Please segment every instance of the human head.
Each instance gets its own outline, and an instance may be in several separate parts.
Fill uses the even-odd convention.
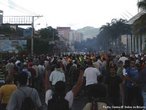
[[[135,63],[136,64],[135,60],[130,60],[130,67],[135,67]]]
[[[123,62],[122,61],[118,61],[118,67],[122,67],[123,66]]]
[[[24,71],[23,70],[20,74],[19,72],[18,78],[18,82],[19,82],[21,86],[24,85],[28,84],[27,83],[28,74]]]
[[[28,64],[28,68],[32,68],[33,64],[34,63],[30,62]]]
[[[89,66],[93,66],[92,60],[90,58],[88,62],[87,61],[88,65]]]
[[[54,91],[57,96],[64,97],[65,95],[65,91],[66,87],[65,82],[61,81],[58,81],[55,85],[55,91]]]
[[[126,68],[130,66],[130,60],[126,60],[124,66],[124,68]]]
[[[57,61],[55,65],[55,68],[60,68],[61,66],[61,62],[59,61]]]
[[[122,56],[126,56],[125,51],[124,53],[123,51]]]
[[[109,68],[110,72],[110,76],[111,74],[112,76],[116,74],[116,70],[117,68],[115,64],[114,65],[110,65]]]

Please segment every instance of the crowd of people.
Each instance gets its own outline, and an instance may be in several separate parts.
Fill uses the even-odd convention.
[[[55,56],[44,55],[28,56],[12,56],[0,62],[1,69],[5,75],[5,82],[0,88],[0,110],[21,110],[21,106],[25,96],[30,96],[35,104],[36,110],[43,110],[43,103],[45,103],[46,108],[49,110],[67,110],[65,107],[61,108],[61,106],[54,106],[53,104],[54,100],[60,100],[66,104],[66,100],[68,105],[69,109],[71,109],[73,104],[74,98],[82,96],[86,98],[86,103],[82,110],[90,110],[97,107],[93,107],[93,100],[98,99],[97,103],[103,100],[106,102],[106,105],[100,107],[104,110],[109,107],[109,109],[122,109],[127,107],[132,110],[135,109],[146,109],[146,55],[141,53],[141,55],[121,53],[120,55],[116,55],[111,53],[100,53],[98,54],[78,54]],[[45,97],[41,98],[42,93]]]

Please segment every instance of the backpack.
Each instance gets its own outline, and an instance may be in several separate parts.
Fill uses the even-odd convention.
[[[27,96],[27,95],[24,91],[20,89],[20,91],[22,91],[25,97],[23,101],[22,102],[21,109],[19,110],[35,110],[35,105],[31,97],[30,97],[33,90],[33,88],[29,96]]]
[[[47,107],[48,109],[46,110],[69,110],[69,102],[65,99],[63,98],[65,97],[51,97],[53,98],[48,101],[48,106]]]

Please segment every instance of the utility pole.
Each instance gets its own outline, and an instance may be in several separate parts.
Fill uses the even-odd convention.
[[[32,28],[31,41],[31,54],[33,57],[34,51],[34,20],[35,22],[34,18],[37,17],[38,18],[39,17],[43,17],[41,16],[32,16],[32,22],[31,26]]]

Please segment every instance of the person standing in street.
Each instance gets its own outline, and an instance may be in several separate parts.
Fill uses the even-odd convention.
[[[27,73],[23,71],[24,72],[19,73],[19,81],[18,79],[19,83],[19,86],[12,94],[8,103],[7,108],[6,110],[21,110],[21,107],[23,102],[26,97],[30,97],[32,100],[36,108],[36,110],[41,110],[42,104],[40,98],[36,89],[34,88],[28,87],[27,84],[27,77],[28,79]]]
[[[10,74],[6,76],[5,84],[0,87],[0,110],[6,110],[6,107],[11,96],[11,95],[13,92],[14,91],[18,88],[17,87],[13,82],[14,82],[12,77]]]
[[[88,99],[89,102],[91,100],[90,91],[94,86],[95,85],[98,83],[98,76],[102,75],[101,74],[99,70],[93,66],[92,60],[89,60],[88,62],[88,66],[85,70],[84,73],[83,77],[84,75],[85,89],[86,95]]]
[[[53,89],[54,89],[54,85],[55,87],[56,82],[61,81],[65,82],[65,75],[62,70],[61,67],[60,61],[59,63],[58,61],[55,67],[54,71],[52,71],[49,77],[49,81],[50,81]]]

